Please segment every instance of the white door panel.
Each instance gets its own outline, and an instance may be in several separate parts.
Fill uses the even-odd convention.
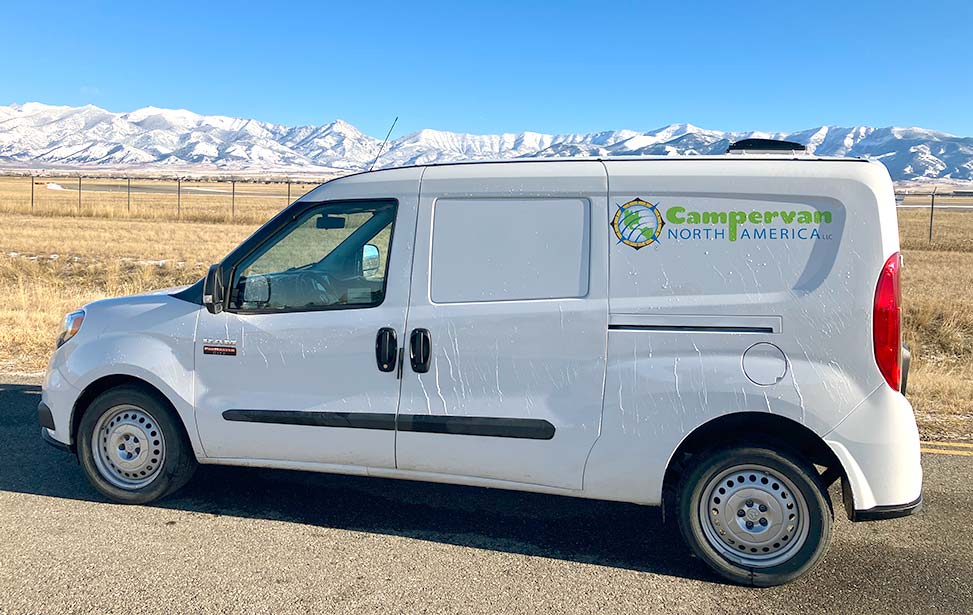
[[[581,488],[585,459],[599,433],[606,362],[607,326],[607,234],[590,230],[607,215],[607,185],[603,164],[572,163],[572,178],[556,177],[556,162],[527,165],[481,165],[461,169],[443,167],[427,169],[422,185],[408,328],[429,330],[429,372],[416,373],[405,358],[396,449],[398,469],[456,474],[576,489]],[[469,224],[463,237],[457,238],[457,224]],[[464,268],[471,273],[467,280],[456,276]],[[434,239],[433,228],[448,234]]]
[[[335,217],[306,224],[290,235],[294,240],[279,240],[279,253],[241,259],[244,280],[270,278],[253,305],[242,292],[246,309],[213,315],[205,311],[200,316],[197,332],[195,396],[197,425],[206,455],[213,458],[259,459],[393,468],[395,451],[395,421],[401,385],[394,368],[382,372],[376,360],[376,338],[381,327],[393,328],[401,345],[407,312],[420,168],[381,172],[381,181],[361,182],[360,177],[345,178],[325,185],[301,199],[308,202],[347,203],[387,200],[396,202],[394,226],[368,242],[383,246],[379,257],[385,273],[384,297],[376,307],[362,307],[380,286],[364,271],[365,253],[356,264],[361,276],[342,276],[344,265],[321,270],[329,277],[322,282],[315,263],[308,267],[287,266],[288,259],[315,240],[330,257],[340,248],[328,246],[320,233],[336,232],[340,244],[368,223],[360,221],[365,214],[347,214],[345,227],[335,223]],[[300,306],[305,294],[336,302],[333,307],[309,312],[300,307],[275,312],[293,302]],[[206,354],[205,345],[232,345],[236,354]]]
[[[197,423],[208,457],[264,459],[394,467],[394,422],[399,390],[395,375],[378,371],[375,358],[375,341],[378,328],[388,325],[400,331],[404,328],[404,310],[380,307],[366,310],[347,310],[264,315],[201,314],[199,329],[201,337],[228,337],[238,342],[238,356],[205,355],[200,342],[197,349]],[[223,413],[234,410],[321,413],[318,425],[280,423],[284,416],[271,422],[263,420],[227,420]],[[375,428],[337,427],[343,419],[354,425],[356,415],[360,422],[372,420]],[[371,414],[387,415],[386,423]]]

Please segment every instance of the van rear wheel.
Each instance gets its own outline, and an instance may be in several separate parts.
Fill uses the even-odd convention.
[[[168,404],[138,387],[122,386],[103,392],[89,405],[81,419],[77,435],[77,449],[80,464],[92,485],[105,496],[117,502],[138,504],[150,502],[165,496],[183,486],[191,478],[196,466],[196,460],[178,418]]]
[[[699,455],[684,475],[679,488],[679,521],[682,534],[695,553],[720,575],[736,583],[763,587],[783,584],[802,576],[814,567],[824,555],[830,543],[833,525],[833,513],[827,493],[813,467],[796,456],[774,447],[746,447],[724,448]]]

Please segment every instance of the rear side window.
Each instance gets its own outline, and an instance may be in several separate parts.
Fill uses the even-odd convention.
[[[542,199],[519,198],[515,199],[440,199],[435,203],[433,229],[431,273],[431,300],[437,303],[475,302],[583,297],[588,292],[590,207],[586,199]]]

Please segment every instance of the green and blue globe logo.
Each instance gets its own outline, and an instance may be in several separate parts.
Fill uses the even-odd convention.
[[[612,227],[620,243],[630,246],[637,250],[660,241],[660,235],[665,223],[657,204],[652,204],[640,198],[636,198],[619,206],[612,222]]]

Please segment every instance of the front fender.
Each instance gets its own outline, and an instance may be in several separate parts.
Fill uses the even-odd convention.
[[[51,368],[61,374],[64,381],[77,391],[80,399],[91,386],[99,386],[106,378],[125,377],[141,381],[156,389],[173,405],[185,428],[197,457],[204,456],[195,423],[193,390],[194,376],[194,341],[192,335],[164,334],[156,331],[134,332],[113,332],[109,331],[74,346],[64,353],[61,361],[55,361]],[[70,425],[74,425],[74,414],[80,408],[73,408]],[[180,326],[169,330],[183,330]]]

